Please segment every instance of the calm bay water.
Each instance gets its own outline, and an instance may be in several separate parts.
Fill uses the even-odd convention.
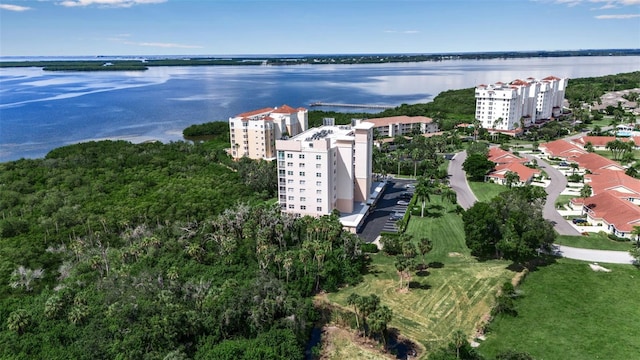
[[[473,87],[481,83],[507,82],[518,78],[555,76],[573,78],[607,75],[640,70],[640,56],[624,57],[582,57],[493,60],[454,60],[438,62],[360,65],[311,65],[276,67],[255,66],[153,67],[144,72],[45,72],[38,68],[16,68],[0,69],[0,162],[23,158],[36,158],[59,146],[90,140],[107,139],[121,139],[137,142],[150,140],[173,141],[182,139],[181,130],[192,124],[213,121],[226,121],[229,117],[245,111],[285,104],[296,107],[308,107],[312,101],[394,105],[428,102],[443,90]],[[318,108],[325,110],[352,111],[377,111],[373,110]]]

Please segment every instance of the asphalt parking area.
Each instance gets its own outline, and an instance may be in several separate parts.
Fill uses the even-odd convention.
[[[391,216],[396,213],[403,213],[407,211],[407,205],[397,205],[398,201],[403,200],[409,201],[411,198],[401,198],[402,194],[407,192],[412,193],[411,189],[406,188],[406,184],[414,184],[416,180],[408,180],[394,179],[388,183],[374,210],[368,215],[358,235],[366,242],[373,242],[379,236],[382,231],[389,232],[397,232],[395,224],[396,221],[391,219]]]

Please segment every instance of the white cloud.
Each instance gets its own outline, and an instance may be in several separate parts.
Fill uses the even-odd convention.
[[[573,7],[580,4],[585,3],[605,3],[602,8],[611,8],[623,6],[636,6],[640,5],[640,0],[552,0],[556,3],[561,4],[565,4],[570,7]]]
[[[613,15],[600,15],[594,17],[597,19],[627,19],[636,18],[640,17],[640,14],[617,14]]]
[[[171,48],[182,48],[189,49],[202,48],[202,46],[192,45],[181,44],[171,43],[167,43],[147,42],[124,42],[124,44],[148,47]]]
[[[29,7],[21,6],[17,5],[5,4],[0,4],[0,8],[1,10],[5,10],[19,12],[30,10],[32,9]]]
[[[117,7],[126,8],[131,7],[136,5],[153,4],[163,3],[168,0],[63,0],[57,4],[67,7],[85,7],[94,5],[104,7]]]

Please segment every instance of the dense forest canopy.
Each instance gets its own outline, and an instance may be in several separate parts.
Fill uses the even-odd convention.
[[[4,280],[0,288],[0,358],[94,359],[99,358],[142,359],[162,359],[169,355],[201,359],[233,357],[251,359],[300,358],[316,313],[309,298],[319,290],[335,290],[342,284],[359,282],[364,263],[357,236],[344,232],[336,216],[295,218],[281,213],[276,203],[264,199],[241,179],[256,170],[247,164],[227,164],[227,156],[202,144],[176,143],[148,143],[135,145],[117,140],[79,144],[56,149],[43,159],[18,161],[0,164],[0,278]]]

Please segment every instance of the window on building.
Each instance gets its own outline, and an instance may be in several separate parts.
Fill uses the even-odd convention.
[[[316,173],[317,178],[318,177],[322,177],[322,173]]]
[[[322,199],[321,198],[317,198],[317,203],[322,203]]]
[[[300,180],[299,183],[301,185],[305,185],[306,181],[307,180]]]
[[[295,197],[293,196],[288,196],[288,200],[290,201],[294,201],[295,199]]]
[[[317,181],[316,184],[316,186],[321,186],[322,184],[322,182],[321,181]]]
[[[305,202],[306,201],[306,197],[301,197],[300,200],[301,202]]]
[[[288,188],[288,192],[290,193],[294,192],[294,188]]]
[[[288,207],[290,209],[294,209],[295,207],[295,205],[293,204],[289,204]]]
[[[302,210],[306,210],[306,205],[301,205],[300,208]]]
[[[287,158],[293,158],[293,154],[289,153],[287,153]]]
[[[299,167],[302,168],[306,167],[305,166],[305,163],[299,163]]]
[[[300,176],[305,176],[305,172],[302,171],[300,172],[299,173]]]
[[[322,211],[322,207],[318,207],[316,208],[318,212],[321,212]]]
[[[299,154],[299,159],[304,159],[305,157],[305,155],[303,154]]]
[[[287,162],[287,166],[290,167],[294,166],[293,165],[293,162]]]
[[[294,180],[292,179],[288,179],[287,182],[289,184],[293,184]]]
[[[301,193],[305,193],[306,189],[304,188],[300,188],[299,191]]]
[[[319,169],[321,168],[321,164],[316,164],[316,168]]]
[[[293,176],[293,171],[287,171],[287,175]]]

